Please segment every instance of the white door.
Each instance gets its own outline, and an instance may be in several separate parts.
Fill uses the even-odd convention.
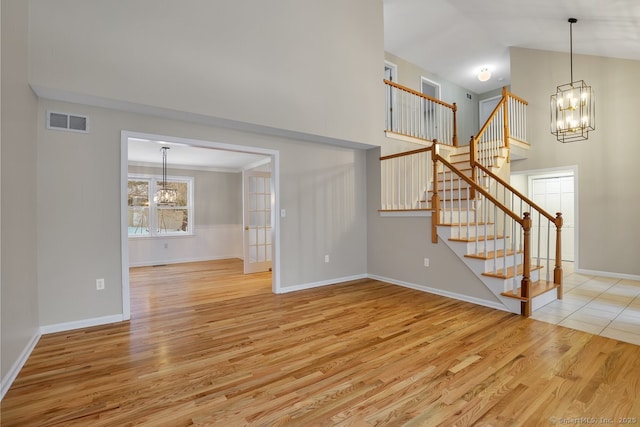
[[[574,261],[575,218],[574,207],[574,175],[557,177],[539,178],[532,177],[531,182],[531,193],[533,201],[555,217],[557,212],[561,212],[563,217],[562,236],[562,261]],[[540,247],[541,256],[546,258],[546,237],[548,232],[555,233],[555,228],[552,224],[552,230],[547,230],[548,221],[542,221],[541,226],[542,229]],[[538,243],[532,240],[532,248],[534,252],[534,257],[536,256]],[[533,215],[533,226],[537,228],[537,220],[536,215]]]
[[[394,121],[393,112],[395,108],[395,89],[394,91],[390,85],[386,93],[386,129],[393,131],[394,129]],[[393,82],[397,82],[397,65],[385,61],[385,65],[384,69],[385,73],[385,79]]]
[[[244,242],[243,246],[244,256],[244,274],[268,271],[272,268],[272,195],[271,172],[247,170],[243,172],[244,204]]]
[[[441,122],[442,118],[439,113],[437,105],[430,101],[423,99],[420,106],[421,126],[420,134],[422,138],[429,140],[436,139],[443,142],[444,138],[440,131],[444,127]],[[441,99],[441,85],[424,77],[421,77],[421,93],[435,99]]]
[[[479,125],[481,129],[495,108],[498,103],[501,99],[501,96],[497,96],[495,97],[489,98],[479,101]]]

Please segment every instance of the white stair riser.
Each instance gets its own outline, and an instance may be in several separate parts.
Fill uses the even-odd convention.
[[[440,223],[450,223],[471,222],[475,222],[475,212],[471,210],[472,211],[456,210],[441,210],[440,214]]]
[[[466,245],[466,249],[465,254],[470,254],[484,252],[490,252],[496,250],[503,250],[505,245],[504,239],[498,239],[496,240],[491,239],[487,240],[481,240],[477,242],[461,242]]]
[[[501,302],[509,311],[516,314],[520,314],[521,310],[521,301],[515,298],[504,297],[501,293],[511,291],[519,288],[522,280],[522,274],[514,278],[502,279],[481,274],[493,268],[492,260],[488,261],[465,257],[464,254],[471,253],[476,250],[476,242],[459,242],[448,240],[451,236],[453,227],[441,226],[438,229],[438,235],[463,261]],[[547,304],[555,299],[556,292],[548,292],[533,299],[533,310]],[[486,245],[486,250],[490,251],[494,250],[493,246],[497,245],[500,250],[504,244],[504,239],[498,239],[497,241],[491,240],[477,242],[478,247],[480,251],[484,251]],[[540,280],[541,269],[531,271],[530,281],[533,282]],[[508,266],[512,263],[513,255],[507,257]],[[518,254],[518,260],[522,260],[522,254]],[[487,269],[487,262],[492,264]]]
[[[490,235],[494,234],[494,224],[480,224],[476,227],[475,225],[471,225],[467,227],[466,225],[455,226],[451,226],[451,237],[455,238],[468,237],[472,237]]]
[[[492,272],[504,268],[506,262],[506,267],[512,267],[514,264],[514,256],[509,254],[506,258],[502,256],[486,260],[482,259],[470,258],[482,264],[481,269],[482,267],[483,272]],[[515,265],[522,264],[522,254],[520,253],[515,256]]]

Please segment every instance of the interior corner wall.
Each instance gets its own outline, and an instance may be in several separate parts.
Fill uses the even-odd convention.
[[[36,195],[36,136],[37,100],[27,83],[27,20],[28,2],[21,0],[2,0],[1,7],[1,165],[1,291],[1,333],[0,373],[3,391],[10,381],[7,377],[20,361],[21,356],[39,334],[36,264],[37,260]]]
[[[562,144],[550,134],[549,113],[550,96],[560,84],[569,83],[569,54],[518,48],[511,48],[512,92],[528,101],[527,133],[531,148],[527,159],[512,162],[512,172],[566,167],[577,165],[577,191],[578,207],[577,230],[578,236],[577,269],[636,276],[640,275],[640,229],[637,225],[637,213],[640,208],[640,195],[638,188],[640,173],[637,160],[640,156],[640,137],[633,125],[638,121],[637,101],[640,97],[640,87],[637,80],[640,73],[640,61],[581,55],[573,55],[574,78],[586,81],[595,90],[596,114],[596,130],[589,133],[589,140]]]
[[[291,140],[265,135],[83,105],[40,99],[38,103],[38,218],[38,260],[40,319],[42,326],[122,314],[121,271],[128,266],[121,264],[120,219],[120,136],[122,130],[275,150],[279,152],[280,178],[280,207],[286,210],[286,218],[280,218],[280,276],[282,290],[319,283],[338,282],[349,277],[366,274],[366,167],[364,151],[298,140]],[[76,133],[45,129],[46,110],[69,112],[90,116],[90,133]],[[98,292],[95,288],[95,278],[105,278],[105,289]],[[324,263],[325,254],[330,255],[331,263]]]
[[[288,0],[229,0],[177,2],[173,0],[115,0],[106,2],[78,0],[30,0],[30,84],[60,95],[48,97],[84,103],[80,98],[87,97],[161,108],[187,113],[373,145],[380,145],[384,123],[383,59],[383,0],[333,0],[297,2]]]
[[[368,273],[371,275],[411,285],[412,288],[448,295],[457,295],[459,299],[470,299],[490,302],[497,305],[501,304],[491,292],[442,240],[435,244],[431,243],[431,217],[382,217],[378,211],[380,207],[380,148],[367,149],[367,202],[368,206],[367,229],[367,240]],[[424,258],[430,258],[430,267],[424,267]]]
[[[425,77],[441,85],[441,95],[442,101],[449,103],[456,103],[457,107],[457,121],[459,145],[467,145],[471,136],[476,134],[479,130],[478,121],[478,106],[479,96],[475,93],[469,90],[454,84],[441,76],[434,74],[390,53],[386,52],[385,59],[398,66],[398,83],[417,91],[421,92],[421,77]],[[467,94],[471,95],[471,99],[468,99]]]

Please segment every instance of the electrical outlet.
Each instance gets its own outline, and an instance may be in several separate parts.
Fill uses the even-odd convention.
[[[329,263],[330,262],[330,258],[328,254],[326,255],[325,255],[324,259],[325,263]]]
[[[102,278],[98,279],[96,279],[96,290],[104,290],[105,288],[105,280]]]
[[[429,258],[424,258],[424,267],[429,267],[430,263]]]
[[[164,243],[164,248],[167,249],[168,249],[168,243]]]

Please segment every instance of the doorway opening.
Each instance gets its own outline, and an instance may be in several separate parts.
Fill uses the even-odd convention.
[[[430,97],[440,100],[441,98],[441,85],[438,83],[425,77],[421,77],[421,93]]]
[[[535,203],[554,216],[557,212],[561,212],[563,220],[562,233],[562,261],[578,263],[578,189],[577,166],[573,166],[568,169],[564,168],[517,172],[511,174],[511,184]]]
[[[280,293],[279,218],[274,212],[279,212],[279,152],[276,150],[128,131],[121,131],[121,233],[123,318],[128,321],[131,315],[129,271],[131,256],[135,256],[129,245],[132,229],[137,231],[140,227],[131,227],[131,221],[141,221],[141,212],[146,212],[148,216],[161,213],[165,210],[180,211],[174,206],[162,206],[154,200],[154,195],[149,191],[146,206],[137,206],[130,197],[131,187],[129,176],[130,163],[138,168],[136,188],[140,187],[139,182],[148,177],[149,183],[158,178],[147,172],[158,168],[159,153],[162,147],[172,147],[168,159],[169,167],[174,169],[176,175],[203,173],[201,177],[194,180],[193,186],[202,191],[208,175],[223,169],[235,168],[236,174],[244,176],[246,171],[258,171],[269,174],[262,179],[260,209],[253,209],[254,214],[248,216],[260,225],[260,232],[255,231],[251,224],[245,223],[246,199],[242,176],[238,180],[237,209],[242,210],[242,224],[237,224],[237,229],[223,230],[224,235],[237,246],[232,253],[245,259],[251,251],[243,247],[246,241],[254,241],[253,247],[260,252],[262,258],[269,261],[266,271],[271,271],[271,288],[273,293]],[[140,265],[154,265],[154,256],[161,258],[164,250],[165,259],[167,251],[174,250],[174,257],[166,264],[213,259],[210,253],[198,255],[198,251],[217,243],[220,239],[207,237],[207,226],[198,227],[198,218],[206,217],[206,211],[219,207],[209,192],[197,193],[195,199],[206,200],[207,206],[196,205],[190,213],[192,219],[195,213],[195,224],[190,220],[174,233],[167,233],[165,229],[156,229],[150,220],[148,235],[134,236],[135,242],[147,247],[153,245],[155,252],[151,259],[143,260]],[[249,240],[245,226],[254,231],[255,239]],[[166,180],[171,183],[173,177],[177,182],[181,178],[168,176]],[[226,166],[222,167],[217,161],[223,162]],[[155,188],[153,183],[149,188]]]
[[[395,91],[389,86],[385,94],[386,98],[386,129],[393,129],[394,123],[394,113],[393,109],[395,105],[396,101]],[[397,65],[385,60],[384,70],[385,74],[385,79],[392,82],[397,82]]]
[[[481,129],[497,105],[500,101],[502,97],[500,96],[496,96],[488,98],[479,101],[479,109],[478,107],[479,115],[479,125]]]

